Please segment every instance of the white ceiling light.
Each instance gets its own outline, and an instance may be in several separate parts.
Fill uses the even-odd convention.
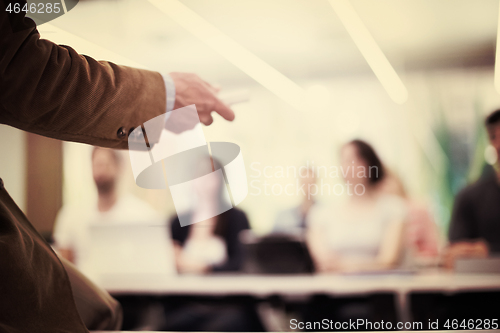
[[[287,77],[219,30],[203,18],[182,3],[176,0],[149,0],[152,4],[168,16],[174,21],[183,27],[245,73],[286,102],[297,109],[303,109],[306,105],[306,95],[303,89]]]
[[[365,26],[348,0],[330,0],[330,3],[356,45],[381,83],[393,101],[399,104],[405,103],[408,98],[408,93],[406,88],[396,72],[387,59]]]

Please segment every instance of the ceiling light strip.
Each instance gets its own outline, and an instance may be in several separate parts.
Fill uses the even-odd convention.
[[[383,86],[393,101],[399,104],[405,103],[408,98],[408,93],[406,88],[396,72],[370,33],[365,26],[348,0],[330,0],[331,5],[351,37],[356,45]]]
[[[177,0],[149,0],[152,4],[181,26],[205,43],[211,48],[256,81],[296,109],[303,109],[306,105],[305,90],[277,70],[229,37],[192,10]]]

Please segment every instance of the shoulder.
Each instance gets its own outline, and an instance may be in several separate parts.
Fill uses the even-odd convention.
[[[230,220],[230,225],[237,229],[249,229],[250,227],[248,219],[246,213],[242,210],[238,208],[234,207],[224,213],[223,213],[228,220]]]
[[[457,201],[462,202],[474,201],[481,197],[485,194],[485,190],[495,185],[495,179],[492,177],[487,177],[480,179],[464,188],[457,194],[456,199]]]
[[[246,219],[247,219],[247,217],[246,213],[242,210],[238,208],[234,207],[233,208],[225,212],[227,214],[235,218]]]

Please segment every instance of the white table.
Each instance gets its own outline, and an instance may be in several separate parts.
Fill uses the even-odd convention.
[[[426,274],[389,275],[376,274],[360,275],[293,275],[279,276],[245,275],[182,276],[157,278],[151,277],[146,279],[140,276],[123,278],[116,277],[104,280],[100,283],[109,293],[116,295],[124,294],[131,295],[190,295],[213,296],[248,295],[256,297],[264,297],[274,295],[279,295],[287,297],[302,297],[316,294],[339,295],[350,295],[371,294],[377,292],[391,292],[396,295],[397,307],[401,321],[411,321],[408,303],[408,293],[431,291],[446,293],[452,293],[466,291],[485,291],[500,290],[500,275],[478,275],[443,273],[428,273]]]

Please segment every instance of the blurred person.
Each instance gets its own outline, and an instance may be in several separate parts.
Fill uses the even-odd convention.
[[[219,215],[182,227],[178,215],[170,221],[171,234],[174,244],[178,272],[199,274],[214,271],[237,271],[241,269],[243,264],[243,246],[239,239],[240,232],[251,228],[244,212],[236,208],[232,208]],[[199,216],[212,216],[227,199],[223,197],[224,183],[219,181],[214,177],[209,177],[195,188],[196,204],[193,210],[184,214],[180,219],[194,222],[200,220]],[[202,159],[198,165],[198,169],[212,169],[212,160],[215,170],[222,168],[218,160],[207,157]]]
[[[90,235],[90,229],[92,225],[101,224],[109,225],[114,224],[160,224],[162,220],[161,216],[148,204],[131,194],[127,193],[119,193],[118,188],[123,162],[118,151],[106,148],[94,147],[91,156],[92,174],[97,193],[97,200],[73,205],[64,205],[58,213],[54,227],[54,248],[64,258],[75,264],[77,268],[89,278],[95,277],[95,265],[92,261],[91,252],[92,241]],[[137,298],[117,297],[122,307],[123,317],[123,323],[122,328],[127,330],[136,328],[146,316],[151,305],[149,302],[143,302]],[[79,307],[79,314],[85,313],[86,307]],[[170,265],[175,266],[174,261]],[[74,292],[75,298],[78,293]]]
[[[450,224],[448,236],[450,244],[443,258],[444,265],[448,268],[454,267],[456,260],[460,258],[484,258],[500,252],[500,164],[498,158],[500,154],[500,110],[496,110],[486,118],[485,123],[491,146],[495,149],[497,157],[494,167],[496,172],[482,178],[475,183],[465,188],[456,196]]]
[[[34,21],[26,17],[26,11],[7,11],[7,5],[18,4],[20,9],[27,5],[26,1],[15,1],[0,0],[0,123],[49,137],[113,148],[127,149],[130,132],[150,119],[195,103],[201,123],[208,125],[213,121],[211,114],[214,110],[229,121],[234,119],[234,112],[216,97],[217,90],[194,74],[178,73],[163,76],[158,72],[122,66],[81,55],[69,46],[61,46],[41,38]],[[2,270],[2,282],[0,286],[0,330],[12,332],[88,332],[87,328],[92,329],[119,329],[120,322],[116,308],[104,299],[105,291],[90,293],[91,286],[89,281],[77,278],[78,284],[71,278],[80,275],[65,259],[60,260],[8,194],[0,179],[0,219],[2,227],[0,234],[0,266]],[[85,316],[76,302],[86,301],[76,297],[77,292],[86,291],[91,300],[79,305],[85,307]],[[90,317],[108,325],[95,325],[84,319]],[[151,146],[159,140],[152,134],[148,139]]]
[[[161,221],[161,217],[149,204],[130,194],[118,194],[118,183],[121,172],[121,158],[118,152],[107,148],[94,147],[91,158],[93,179],[98,193],[97,201],[84,204],[69,206],[63,206],[58,214],[54,227],[54,236],[56,250],[66,259],[72,262],[85,274],[91,276],[93,267],[89,257],[91,242],[89,233],[91,225],[100,224],[112,224],[153,223]]]
[[[193,208],[183,215],[174,217],[170,222],[171,234],[174,244],[178,272],[182,274],[208,274],[214,272],[235,272],[241,270],[244,260],[244,251],[243,246],[239,239],[240,232],[251,228],[245,213],[239,209],[233,207],[217,215],[217,213],[228,208],[228,198],[224,197],[224,189],[226,185],[223,179],[214,176],[211,172],[221,169],[221,165],[218,160],[205,155],[197,164],[194,173],[205,176],[210,173],[209,177],[203,177],[203,181],[195,183],[193,191]],[[162,329],[169,331],[263,331],[263,327],[256,310],[256,301],[250,297],[236,297],[214,298],[199,296],[201,297],[170,297],[164,301],[165,325]],[[191,223],[181,227],[181,221]],[[214,216],[207,219],[202,218],[206,216]]]
[[[439,251],[439,231],[429,210],[425,205],[409,197],[401,180],[396,173],[386,168],[386,178],[380,183],[379,192],[387,194],[397,196],[404,200],[408,210],[405,236],[404,238],[405,246],[410,252],[412,259],[416,259],[420,263],[425,264],[426,259],[436,258]]]
[[[498,255],[500,251],[500,171],[498,158],[500,154],[500,110],[496,110],[486,118],[485,123],[490,143],[497,155],[497,159],[493,166],[494,172],[486,172],[474,183],[461,190],[456,196],[452,213],[448,235],[449,245],[442,258],[442,262],[445,268],[450,269],[454,268],[458,259],[484,258]],[[414,320],[423,321],[435,321],[444,322],[450,318],[466,318],[479,322],[486,318],[498,318],[500,314],[498,306],[492,306],[500,297],[500,292],[493,290],[468,290],[460,293],[446,294],[434,292],[416,293],[410,297],[410,302]]]
[[[348,198],[346,203],[330,210],[317,211],[311,214],[310,226],[307,238],[309,247],[318,271],[351,272],[370,270],[381,270],[393,268],[397,265],[400,258],[406,213],[404,202],[398,197],[379,192],[379,187],[386,176],[386,172],[380,159],[372,147],[366,142],[359,140],[353,140],[342,147],[340,152],[342,170],[347,189]]]
[[[347,274],[357,274],[365,272],[388,270],[397,266],[400,260],[406,217],[406,208],[403,200],[397,196],[381,191],[381,186],[387,176],[387,172],[375,151],[368,143],[360,140],[353,140],[344,145],[340,150],[341,168],[347,194],[347,202],[326,208],[316,209],[311,212],[307,237],[307,242],[318,272],[335,272]],[[355,321],[359,319],[390,322],[394,325],[397,320],[394,295],[389,293],[375,293],[353,297],[335,296],[318,294],[311,299],[303,311],[304,321],[314,322],[326,318],[339,322]]]
[[[307,168],[305,175],[302,175],[299,170],[300,183],[300,187],[304,189],[304,195],[299,205],[279,212],[272,230],[272,233],[281,234],[287,234],[302,235],[307,227],[307,217],[315,203],[314,194],[311,194],[311,187],[316,184],[316,177],[312,168]]]

